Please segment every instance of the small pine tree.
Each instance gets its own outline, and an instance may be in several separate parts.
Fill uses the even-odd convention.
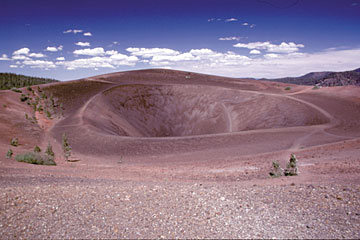
[[[12,158],[13,154],[13,153],[12,149],[9,149],[6,155],[6,158],[9,158],[7,159]]]
[[[40,153],[41,152],[41,148],[39,146],[35,146],[34,149],[35,154],[36,153]]]
[[[55,153],[53,151],[52,147],[50,143],[49,142],[45,152],[48,156],[54,158],[55,157]]]
[[[17,147],[19,145],[18,138],[13,138],[10,143],[10,145]]]
[[[280,165],[277,161],[273,161],[272,164],[272,168],[269,174],[271,175],[269,176],[275,177],[279,177],[283,175],[283,170],[280,166]]]
[[[68,139],[65,132],[64,134],[63,132],[62,139],[62,145],[64,156],[67,162],[68,160],[69,162],[69,158],[71,155],[71,151],[72,149],[68,141]]]
[[[46,115],[48,119],[51,119],[52,115],[51,114],[48,110],[45,110]]]
[[[291,154],[291,156],[289,160],[289,164],[288,162],[287,167],[284,171],[284,175],[287,176],[294,176],[298,175],[297,161],[298,161],[295,155],[296,154]]]

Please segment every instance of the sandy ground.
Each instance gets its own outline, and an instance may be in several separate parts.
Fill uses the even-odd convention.
[[[37,114],[38,124],[33,124],[24,118],[24,113],[33,114],[30,107],[19,101],[19,94],[11,91],[0,91],[0,134],[0,179],[2,187],[0,198],[0,234],[5,238],[235,238],[359,238],[360,191],[360,88],[351,86],[318,89],[314,90],[310,87],[243,79],[233,79],[183,72],[163,70],[145,70],[104,75],[77,81],[44,85],[43,90],[53,94],[65,107],[64,116],[49,120],[42,114]],[[36,144],[44,149],[49,141],[55,150],[57,167],[23,164],[4,157],[10,146],[16,154],[31,151]],[[284,168],[292,152],[299,158],[299,176],[270,178],[269,173],[272,161],[279,161]],[[72,162],[65,162],[61,152],[61,135],[65,132],[73,149]],[[19,137],[20,146],[15,148],[9,144],[12,137]]]

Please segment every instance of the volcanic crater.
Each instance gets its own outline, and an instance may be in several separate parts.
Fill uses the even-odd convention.
[[[289,127],[321,124],[327,121],[325,116],[306,104],[283,96],[220,87],[201,85],[185,85],[181,84],[169,85],[143,84],[127,84],[110,88],[95,97],[89,104],[84,112],[84,122],[90,125],[99,132],[111,135],[121,136],[154,138],[155,137],[176,137],[205,135],[238,132],[249,130]]]

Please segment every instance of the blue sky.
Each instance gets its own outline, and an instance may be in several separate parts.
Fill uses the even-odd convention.
[[[115,0],[87,1],[0,0],[0,59],[0,72],[11,72],[36,76],[49,77],[61,80],[71,80],[106,73],[128,70],[148,68],[167,68],[234,77],[264,77],[271,78],[289,76],[298,76],[313,71],[339,71],[360,68],[360,0],[180,0]]]

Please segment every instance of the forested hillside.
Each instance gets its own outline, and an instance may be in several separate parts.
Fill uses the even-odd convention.
[[[19,88],[29,86],[42,84],[54,82],[57,82],[57,80],[45,78],[34,77],[9,73],[0,73],[0,90],[5,90],[13,88]]]

